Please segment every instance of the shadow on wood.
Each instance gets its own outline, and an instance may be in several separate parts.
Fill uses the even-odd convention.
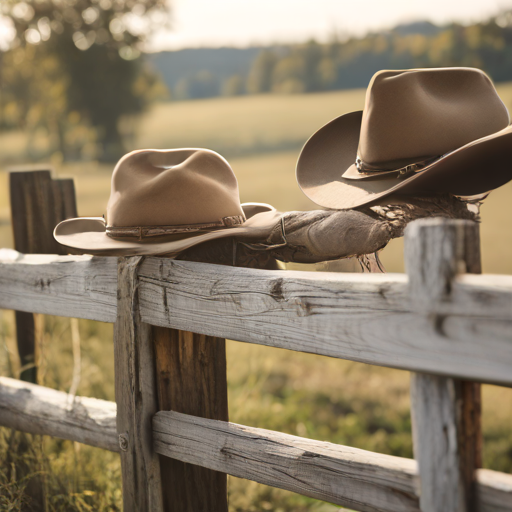
[[[155,345],[157,386],[160,410],[170,410],[209,419],[228,421],[228,411],[225,340],[194,333],[158,327],[152,327]],[[227,474],[165,457],[160,458],[162,482],[172,482],[172,485],[164,485],[164,511],[169,512],[227,512]]]
[[[422,510],[429,512],[473,512],[477,510],[476,481],[476,470],[482,465],[481,387],[479,383],[423,373],[411,373],[411,407],[415,456],[418,461],[421,485],[420,504]],[[453,289],[453,281],[458,273],[481,273],[479,227],[476,223],[464,221],[445,222],[441,219],[421,220],[409,227],[406,236],[405,253],[410,295],[414,307],[421,311],[429,302],[450,303]],[[441,326],[444,320],[442,315],[437,315],[433,317],[434,324]]]
[[[67,254],[68,250],[56,242],[53,236],[53,229],[57,223],[68,218],[76,217],[77,213],[74,184],[72,179],[52,180],[49,170],[36,170],[38,171],[10,172],[10,192],[11,214],[15,249],[26,254]],[[17,339],[21,370],[20,379],[35,383],[37,379],[37,373],[35,357],[35,348],[34,319],[32,313],[16,312]]]

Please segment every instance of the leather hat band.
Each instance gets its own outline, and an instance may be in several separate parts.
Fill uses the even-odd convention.
[[[386,174],[384,175],[395,174],[401,178],[409,176],[413,174],[418,173],[443,156],[438,156],[409,164],[399,169],[388,169],[384,170],[371,168],[364,163],[358,155],[355,162],[355,165],[359,173],[376,177],[380,174]]]
[[[140,240],[147,238],[169,235],[214,230],[224,228],[229,228],[241,225],[245,222],[244,216],[231,216],[222,218],[219,222],[173,226],[138,226],[133,227],[115,226],[106,226],[106,235],[114,239],[121,238],[136,238]]]

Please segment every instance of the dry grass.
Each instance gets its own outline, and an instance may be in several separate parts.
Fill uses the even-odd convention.
[[[409,412],[408,373],[344,361],[233,342],[228,342],[228,368],[230,415],[235,422],[402,456],[412,457]],[[282,210],[309,209],[316,207],[300,191],[295,183],[294,168],[300,146],[313,131],[335,115],[361,108],[364,97],[362,90],[295,96],[265,96],[210,100],[157,105],[142,120],[138,137],[132,147],[163,147],[197,146],[216,149],[228,157],[238,177],[242,201],[266,201]],[[19,468],[26,468],[14,478],[6,454],[13,452],[12,443],[23,443],[25,438],[12,438],[5,430],[0,445],[0,494],[19,504],[27,494],[23,489],[28,485],[43,493],[49,510],[115,510],[119,505],[119,464],[117,455],[68,442],[44,438],[28,443],[24,461],[15,461]],[[512,238],[510,205],[512,201],[512,182],[491,194],[482,208],[482,239],[484,272],[512,274]],[[113,354],[111,325],[79,321],[82,344],[82,378],[78,393],[113,400]],[[484,405],[485,467],[512,473],[512,390],[484,385]],[[69,320],[47,317],[39,332],[38,350],[40,383],[68,391],[72,378],[72,350]],[[230,482],[230,508],[232,512],[271,510],[278,512],[307,511],[332,512],[338,508],[274,489],[232,478]],[[56,166],[58,176],[74,176],[77,190],[79,213],[83,215],[102,215],[109,195],[111,167],[87,162]],[[17,376],[18,370],[11,312],[3,312],[0,333],[0,374]],[[0,173],[0,246],[11,246],[6,173]],[[23,139],[18,133],[0,137],[0,159],[12,162],[22,159]],[[402,242],[396,241],[384,250],[383,259],[389,271],[403,271]],[[505,102],[512,107],[512,85],[505,85],[498,88]]]
[[[176,147],[208,147],[224,154],[228,157],[239,155],[299,148],[315,130],[336,115],[362,108],[365,94],[363,90],[304,95],[268,95],[228,98],[220,98],[154,105],[141,122],[135,146],[159,148]]]

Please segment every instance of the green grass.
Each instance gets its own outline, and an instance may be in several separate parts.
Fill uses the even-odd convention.
[[[230,418],[235,422],[348,445],[389,454],[412,457],[407,372],[234,342],[227,342]],[[316,206],[302,194],[295,182],[294,169],[300,147],[312,132],[336,115],[361,108],[364,100],[364,90],[309,95],[241,97],[155,105],[140,121],[139,133],[129,149],[145,147],[164,148],[185,146],[208,147],[224,154],[230,161],[238,178],[242,201],[268,201],[283,211],[312,209]],[[11,434],[2,428],[0,441],[0,496],[17,504],[28,495],[43,497],[47,507],[33,510],[117,510],[120,505],[120,475],[118,455],[67,441]],[[79,394],[114,400],[112,325],[80,320],[82,372]],[[491,194],[482,208],[482,235],[484,272],[512,274],[512,238],[511,221],[512,187],[510,183]],[[491,469],[512,472],[512,390],[493,386],[483,386],[484,463]],[[70,389],[73,368],[69,319],[39,316],[37,332],[39,377],[41,384],[64,390]],[[277,512],[333,512],[336,507],[250,482],[229,478],[230,512],[273,510]],[[104,214],[109,192],[112,167],[91,162],[59,164],[59,155],[52,155],[58,177],[71,176],[75,179],[80,216]],[[0,374],[18,376],[18,370],[12,312],[2,312],[0,327]],[[23,162],[24,138],[20,133],[0,135],[0,160],[5,170],[9,164]],[[8,197],[7,173],[0,173],[0,232],[0,246],[11,246]],[[403,271],[402,242],[397,239],[382,252],[387,271]],[[512,85],[503,85],[498,88],[505,102],[512,108]],[[19,461],[12,458],[21,453]]]

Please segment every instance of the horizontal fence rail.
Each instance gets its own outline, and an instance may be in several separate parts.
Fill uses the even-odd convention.
[[[277,432],[225,422],[194,417],[179,413],[162,411],[156,414],[153,421],[153,436],[155,449],[158,453],[186,462],[297,493],[360,511],[406,512],[419,511],[417,492],[417,463],[413,460],[379,454],[344,446],[302,438]]]
[[[1,249],[0,254],[0,308],[37,313],[79,318],[113,323],[116,319],[117,311],[117,258],[111,257],[96,258],[89,256],[24,255],[12,250]]]
[[[116,452],[120,452],[116,426],[116,404],[109,401],[85,397],[73,397],[64,392],[41,386],[5,377],[0,377],[0,409],[1,425],[37,435],[48,435],[82,443]]]
[[[481,381],[512,386],[512,276],[481,276],[480,233],[476,222],[435,218],[416,220],[406,228],[404,258],[407,274],[343,274],[256,270],[158,258],[27,255],[0,248],[0,308],[15,309],[17,345],[22,366],[31,368],[19,377],[37,383],[33,312],[114,323],[114,366],[116,403],[73,395],[0,376],[0,426],[79,442],[120,453],[124,512],[195,512],[202,510],[228,512],[226,473],[365,512],[512,512],[512,475],[482,469]],[[414,461],[228,422],[225,337],[234,340],[402,369],[411,371],[411,412]],[[51,230],[57,221],[77,215],[72,180],[49,183],[49,172],[10,175],[16,249],[29,253],[67,252],[55,243]]]
[[[453,283],[453,292],[459,301],[454,303],[432,304],[432,309],[420,312],[411,309],[406,276],[395,274],[339,274],[241,269],[153,258],[145,261],[139,271],[141,318],[148,323],[253,343],[409,370],[430,372],[512,385],[512,278],[500,277],[500,282],[481,276],[471,276],[470,283],[480,283],[474,288],[462,277]]]
[[[407,276],[400,274],[345,274],[255,270],[157,258],[146,258],[139,269],[140,314],[143,322],[207,335],[414,371],[426,372],[512,386],[512,276],[460,275],[453,280],[450,301],[433,302],[416,309],[409,296]],[[21,255],[10,250],[0,254],[0,308],[112,322],[116,321],[117,285],[117,257]]]
[[[158,453],[183,461],[288,490],[362,511],[419,512],[417,464],[414,460],[391,456],[231,423],[195,417],[179,413],[162,411],[156,414],[153,421],[154,448]],[[0,416],[4,425],[29,433],[49,435],[119,452],[116,428],[116,406],[113,402],[77,396],[73,404],[66,393],[0,376]],[[512,475],[481,469],[477,473],[477,492],[479,512],[512,512]]]

